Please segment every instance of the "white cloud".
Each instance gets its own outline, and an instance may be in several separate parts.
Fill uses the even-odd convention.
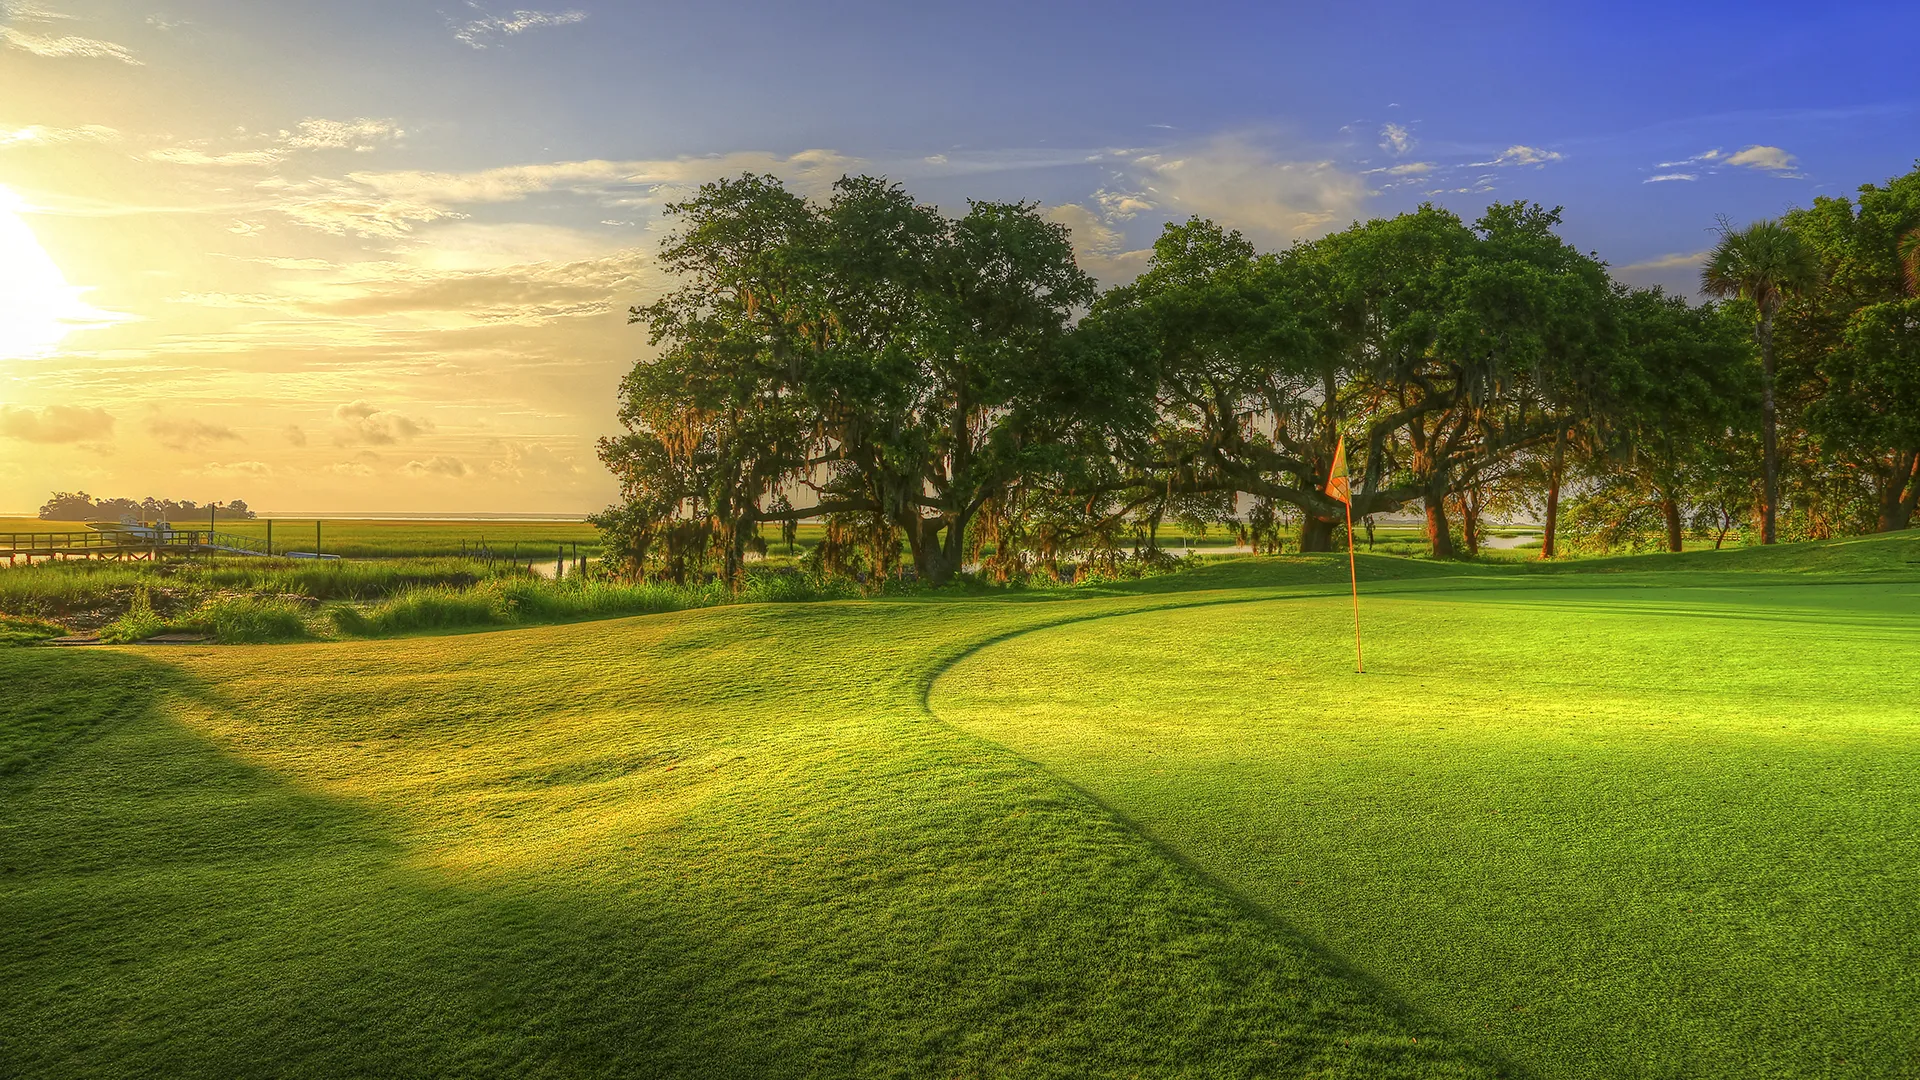
[[[1752,167],[1759,170],[1783,173],[1791,172],[1798,166],[1795,156],[1776,146],[1752,145],[1725,158],[1727,165]]]
[[[1065,204],[1045,210],[1044,217],[1068,227],[1078,263],[1081,268],[1104,284],[1111,285],[1129,281],[1146,269],[1151,253],[1148,249],[1127,251],[1122,234],[1086,207],[1076,204]]]
[[[463,477],[469,474],[469,468],[459,459],[443,455],[435,455],[423,460],[410,460],[398,470],[405,475],[417,477],[434,476],[455,477]]]
[[[1687,173],[1668,173],[1651,176],[1642,183],[1652,183],[1682,181],[1694,181],[1698,179],[1697,174]]]
[[[333,438],[336,445],[344,446],[357,444],[388,445],[410,440],[433,427],[429,422],[413,419],[394,411],[384,410],[363,400],[357,400],[337,407],[332,412],[337,427]]]
[[[1564,155],[1557,151],[1517,144],[1506,149],[1490,161],[1474,163],[1474,167],[1487,166],[1543,166],[1549,163],[1564,160]]]
[[[1387,168],[1383,171],[1389,175],[1400,176],[1421,175],[1429,173],[1435,168],[1435,164],[1431,162],[1410,162]]]
[[[1118,192],[1102,188],[1094,193],[1094,199],[1100,205],[1102,213],[1108,220],[1128,221],[1140,213],[1153,209],[1153,204],[1145,192]]]
[[[0,405],[0,435],[26,442],[41,444],[57,444],[96,439],[111,435],[114,423],[113,417],[103,409],[58,405],[41,408],[6,405]]]
[[[64,15],[17,0],[0,1],[0,18],[8,22],[0,27],[0,43],[45,58],[92,58],[111,59],[137,67],[141,62],[125,47],[111,42],[74,35],[58,35],[33,33],[11,24],[18,22],[44,23],[69,18]]]
[[[199,149],[188,147],[171,147],[152,150],[146,154],[148,159],[169,164],[197,166],[267,166],[277,163],[284,155],[277,150],[239,151],[211,154]]]
[[[1710,253],[1709,249],[1691,253],[1673,253],[1661,255],[1650,259],[1623,266],[1618,268],[1621,272],[1646,271],[1691,268],[1703,266]]]
[[[42,125],[29,125],[19,128],[0,128],[0,150],[11,147],[79,142],[105,142],[117,140],[121,135],[115,128],[99,125],[87,125],[71,128],[55,128]]]
[[[576,475],[579,471],[573,458],[559,454],[547,446],[535,443],[515,443],[507,446],[507,457],[489,462],[488,470],[497,475],[516,478],[533,477],[555,478]]]
[[[580,23],[586,19],[586,13],[576,10],[557,12],[530,10],[517,10],[504,16],[481,13],[480,17],[455,27],[454,35],[456,39],[477,50],[488,48],[496,37],[509,37],[534,29]],[[470,0],[468,6],[476,12],[482,10]]]
[[[396,141],[404,137],[405,133],[394,120],[363,117],[345,121],[311,118],[300,121],[293,132],[280,132],[282,144],[291,149],[350,149],[357,152],[372,151],[378,143]]]
[[[317,177],[297,182],[269,176],[258,186],[274,198],[273,208],[303,225],[333,234],[398,239],[425,223],[466,216],[455,207],[512,202],[543,193],[560,192],[595,198],[608,207],[652,206],[680,191],[718,178],[744,172],[769,173],[786,179],[802,194],[821,195],[841,176],[856,170],[864,163],[828,150],[809,150],[784,157],[758,151],[652,161],[581,160],[499,167],[468,172],[435,172],[412,170],[351,172],[344,178]]]
[[[1245,140],[1224,136],[1176,157],[1170,153],[1140,155],[1131,162],[1157,207],[1177,215],[1198,214],[1263,241],[1282,244],[1316,236],[1358,217],[1368,194],[1363,177],[1326,161],[1284,161]]]
[[[1379,132],[1383,140],[1380,144],[1381,148],[1397,156],[1407,153],[1413,145],[1413,140],[1409,129],[1402,125],[1393,123],[1386,123]]]
[[[148,422],[147,429],[150,435],[164,447],[180,451],[197,450],[215,443],[238,440],[239,436],[227,427],[192,419],[181,420],[156,417]]]
[[[208,463],[204,470],[207,474],[217,476],[240,476],[252,478],[265,478],[274,475],[274,470],[271,465],[255,460],[248,460],[223,464],[215,462]]]

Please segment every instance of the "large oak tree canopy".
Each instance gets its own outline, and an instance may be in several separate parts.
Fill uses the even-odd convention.
[[[825,204],[810,204],[765,175],[705,185],[692,200],[668,207],[679,226],[662,253],[681,285],[652,304],[632,308],[633,321],[647,324],[659,356],[635,365],[622,387],[624,436],[602,441],[602,456],[622,481],[628,505],[610,512],[631,566],[678,572],[686,559],[711,553],[731,579],[759,521],[860,516],[904,535],[920,576],[943,582],[961,565],[968,524],[995,493],[1022,472],[1055,467],[1116,382],[1068,348],[1071,313],[1093,300],[1095,284],[1076,264],[1065,227],[1043,220],[1030,204],[977,202],[957,219],[915,202],[896,185],[870,177],[842,178]]]
[[[1067,230],[1026,203],[973,202],[957,216],[920,203],[886,179],[847,176],[812,202],[765,175],[716,181],[668,210],[674,229],[660,252],[674,289],[630,312],[648,330],[657,354],[635,364],[621,386],[622,435],[602,440],[601,455],[623,484],[623,502],[599,516],[617,562],[637,576],[717,573],[737,583],[763,523],[828,522],[828,553],[863,545],[871,570],[897,568],[903,543],[920,579],[944,583],[971,559],[1002,576],[1076,555],[1098,565],[1118,562],[1127,531],[1147,542],[1162,519],[1232,520],[1273,550],[1281,517],[1295,518],[1302,550],[1326,550],[1346,509],[1321,492],[1338,443],[1349,448],[1355,519],[1420,507],[1435,556],[1455,555],[1456,513],[1470,554],[1487,507],[1546,504],[1549,557],[1562,482],[1572,484],[1583,536],[1642,535],[1649,515],[1669,550],[1708,517],[1719,540],[1755,505],[1769,541],[1784,476],[1804,517],[1820,500],[1872,504],[1879,529],[1905,527],[1920,498],[1920,170],[1889,184],[1724,235],[1705,271],[1706,287],[1733,298],[1702,306],[1613,282],[1604,264],[1561,240],[1559,211],[1524,202],[1492,205],[1474,222],[1432,205],[1265,254],[1240,235],[1201,218],[1166,226],[1139,278],[1101,294],[1076,263]]]

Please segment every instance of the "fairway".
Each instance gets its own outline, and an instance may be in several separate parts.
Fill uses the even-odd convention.
[[[1614,561],[1597,574],[1363,557],[1370,674],[1352,675],[1344,559],[1245,559],[1104,589],[733,607],[459,636],[278,646],[1,650],[0,748],[0,1060],[31,1076],[1726,1076],[1882,1077],[1920,1069],[1910,1015],[1920,997],[1913,687],[1920,548],[1911,534],[1834,547]]]

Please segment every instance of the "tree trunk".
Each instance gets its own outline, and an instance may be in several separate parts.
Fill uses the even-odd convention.
[[[1437,498],[1428,498],[1424,500],[1426,509],[1426,525],[1431,547],[1432,557],[1436,559],[1454,559],[1458,555],[1452,541],[1449,522],[1446,514],[1444,496]]]
[[[1542,560],[1555,558],[1557,554],[1556,535],[1560,492],[1564,462],[1564,451],[1567,433],[1564,427],[1557,430],[1549,466],[1545,519],[1541,555]]]
[[[1303,512],[1301,517],[1300,552],[1326,552],[1332,550],[1332,538],[1336,524],[1333,520],[1321,520],[1309,512]]]
[[[1917,502],[1920,502],[1920,451],[1896,451],[1891,481],[1882,488],[1877,527],[1880,532],[1898,531],[1910,527]]]
[[[1779,487],[1778,449],[1775,395],[1775,374],[1772,325],[1773,311],[1763,308],[1755,329],[1762,361],[1763,416],[1762,421],[1763,453],[1762,544],[1769,545],[1776,543]]]
[[[1469,492],[1463,492],[1458,498],[1463,526],[1463,540],[1468,558],[1477,558],[1479,551],[1479,523],[1478,502]]]
[[[1668,551],[1676,553],[1684,551],[1681,519],[1678,501],[1671,497],[1664,497],[1661,502],[1661,508],[1666,527]]]

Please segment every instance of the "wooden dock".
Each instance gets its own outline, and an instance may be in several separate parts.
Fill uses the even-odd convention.
[[[31,565],[35,559],[59,559],[158,560],[167,556],[218,555],[264,556],[270,554],[258,539],[210,530],[161,529],[41,532],[0,532],[0,557],[12,566],[18,558]]]

